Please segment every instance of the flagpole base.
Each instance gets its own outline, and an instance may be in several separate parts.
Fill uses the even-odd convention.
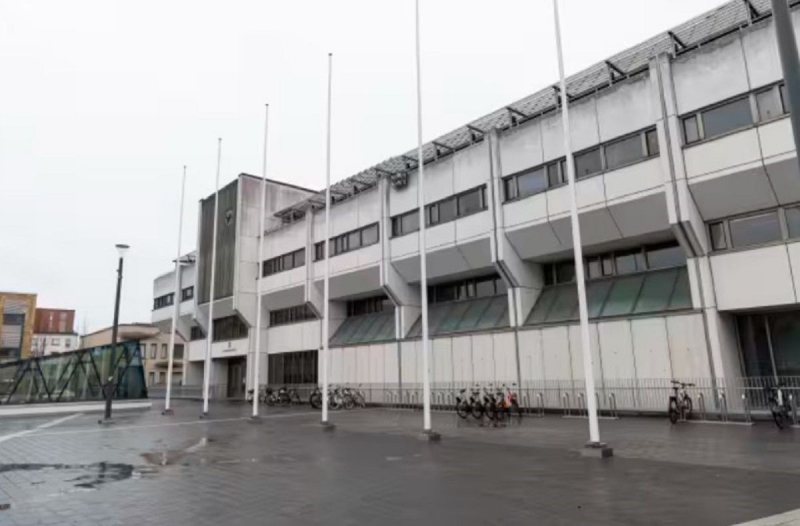
[[[253,423],[260,423],[262,422],[262,418],[258,415],[252,415],[249,419],[250,422]]]
[[[429,441],[430,442],[441,442],[441,434],[432,430],[424,430],[419,436],[420,439]]]
[[[588,442],[581,451],[581,456],[596,458],[613,458],[613,448],[609,447],[606,443],[600,442]]]
[[[161,412],[162,416],[169,416],[174,415],[174,411],[171,409],[166,409]]]
[[[207,418],[209,413],[207,412],[203,412],[199,415],[199,419],[205,419]]]
[[[98,420],[98,424],[101,425],[105,426],[114,424],[115,422],[113,418],[109,417],[110,418],[105,418]]]
[[[321,422],[321,426],[323,431],[328,432],[334,431],[336,426],[333,424],[329,422],[325,421],[326,422]]]

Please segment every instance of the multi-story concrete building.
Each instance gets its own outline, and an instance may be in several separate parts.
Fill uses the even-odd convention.
[[[34,334],[32,341],[31,354],[35,356],[42,356],[71,351],[79,348],[79,337],[74,330],[75,310],[37,308],[35,312]]]
[[[3,316],[0,320],[0,362],[30,357],[31,348],[34,335],[34,324],[37,294],[29,294],[6,292],[0,292],[0,312]]]
[[[587,272],[587,290],[595,373],[600,390],[684,377],[717,385],[747,376],[800,375],[800,179],[772,21],[766,0],[736,0],[570,77],[567,83],[579,210]],[[424,145],[427,241],[422,250],[428,260],[432,382],[440,387],[481,382],[581,386],[583,373],[561,123],[557,87],[549,87]],[[330,334],[321,334],[324,222],[324,195],[269,183],[264,251],[258,255],[258,180],[243,175],[221,191],[218,248],[212,383],[230,383],[233,366],[239,376],[254,342],[257,276],[262,304],[261,378],[273,383],[317,383],[321,338],[330,338],[330,380],[334,383],[361,383],[390,390],[421,383],[419,229],[416,150],[383,162],[332,186],[331,291]],[[198,268],[197,321],[207,328],[213,195],[201,203]],[[199,381],[204,348],[188,354]],[[800,11],[793,11],[794,26],[800,29]]]
[[[196,274],[196,252],[193,251],[181,257],[181,264],[179,277],[180,283],[179,315],[176,326],[176,335],[173,365],[173,379],[174,385],[182,385],[185,381],[184,374],[187,355],[185,348],[193,333],[197,336],[197,325],[194,319],[194,305]],[[175,305],[175,274],[174,269],[157,277],[154,281],[154,301],[151,319],[152,323],[169,339]],[[168,351],[154,355],[148,354],[145,372],[148,379],[152,376],[156,379],[156,383],[163,376],[165,383],[168,366]]]

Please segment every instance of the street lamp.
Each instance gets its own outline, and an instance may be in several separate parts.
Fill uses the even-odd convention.
[[[125,244],[117,244],[116,247],[119,257],[117,275],[117,280],[115,304],[111,342],[111,354],[109,360],[109,367],[107,380],[105,384],[105,405],[104,422],[108,422],[111,420],[112,408],[112,400],[115,389],[114,380],[114,358],[116,349],[118,333],[119,312],[123,271],[123,263],[125,255],[130,247]]]

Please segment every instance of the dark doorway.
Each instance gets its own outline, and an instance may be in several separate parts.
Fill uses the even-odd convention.
[[[246,358],[243,357],[239,358],[233,358],[228,360],[227,389],[227,397],[230,398],[237,399],[244,398],[246,387]]]

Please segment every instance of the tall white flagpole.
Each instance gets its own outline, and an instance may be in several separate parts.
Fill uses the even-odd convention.
[[[322,341],[322,425],[328,424],[328,390],[329,386],[328,375],[329,331],[329,265],[330,253],[329,249],[331,233],[330,221],[331,193],[330,189],[331,185],[330,169],[331,163],[331,117],[332,95],[332,53],[328,54],[328,77],[327,110],[326,155],[326,182],[325,215],[324,267],[324,293]]]
[[[256,315],[256,326],[255,349],[253,364],[254,369],[253,378],[253,405],[252,414],[253,418],[258,418],[259,402],[259,372],[261,329],[262,303],[261,296],[261,283],[263,279],[262,272],[262,264],[265,223],[265,203],[267,168],[267,149],[269,114],[269,105],[265,104],[265,111],[264,142],[263,150],[262,173],[262,180],[260,200],[259,225],[259,235],[257,265],[256,298],[257,302]]]
[[[165,408],[163,414],[171,414],[171,395],[174,353],[176,333],[181,301],[181,255],[182,229],[184,210],[184,206],[186,175],[186,167],[184,164],[182,178],[178,230],[177,253],[175,265],[175,271],[174,305],[170,337],[166,395],[165,402]]]
[[[567,170],[568,182],[571,204],[571,222],[576,278],[578,293],[582,351],[583,357],[590,439],[587,445],[591,447],[600,447],[604,446],[600,441],[592,355],[589,328],[585,281],[585,277],[580,228],[578,212],[573,155],[571,147],[567,91],[565,78],[558,6],[558,0],[553,0],[556,40],[560,81],[560,90],[562,113],[564,147],[566,158],[565,163]]]
[[[417,96],[417,124],[418,146],[418,190],[419,222],[420,228],[419,241],[421,288],[421,312],[422,334],[423,370],[423,399],[424,433],[431,433],[430,380],[429,333],[428,316],[427,281],[426,241],[425,195],[424,182],[424,162],[422,136],[422,104],[421,81],[420,34],[420,15],[419,0],[415,1],[416,28],[416,64]]]
[[[213,336],[213,312],[215,297],[216,254],[218,226],[219,198],[219,186],[221,155],[221,147],[222,139],[219,137],[215,188],[215,198],[213,223],[211,264],[210,287],[210,294],[207,339],[207,344],[204,368],[203,403],[203,415],[207,415],[209,406],[209,391],[211,360],[211,355]]]

